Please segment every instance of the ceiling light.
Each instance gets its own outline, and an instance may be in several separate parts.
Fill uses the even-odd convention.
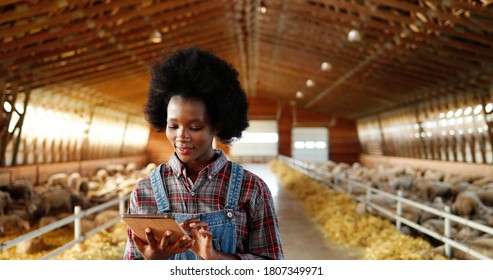
[[[265,5],[264,1],[261,1],[260,6],[258,9],[262,14],[265,14],[267,11],[266,5]]]
[[[299,98],[303,98],[304,96],[303,92],[299,91],[296,92],[296,97]]]
[[[309,78],[306,82],[306,86],[309,87],[313,87],[314,86],[314,82],[310,79]]]
[[[348,41],[353,42],[360,42],[362,38],[360,32],[354,29],[352,29],[348,34]]]
[[[326,71],[331,70],[332,67],[330,63],[326,62],[323,62],[321,65],[321,69],[322,71]]]
[[[161,33],[158,30],[154,30],[151,34],[149,40],[153,43],[161,43],[162,41],[162,37]]]

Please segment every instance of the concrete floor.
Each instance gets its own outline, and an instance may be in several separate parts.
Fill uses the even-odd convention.
[[[359,259],[361,255],[361,251],[356,249],[348,249],[331,243],[328,239],[324,237],[318,225],[312,221],[304,209],[301,201],[296,198],[292,192],[284,188],[275,175],[270,170],[267,164],[243,164],[244,168],[251,171],[261,177],[269,187],[272,193],[279,221],[284,254],[286,260],[352,260]]]

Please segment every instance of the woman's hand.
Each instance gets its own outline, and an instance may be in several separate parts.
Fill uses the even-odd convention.
[[[170,243],[170,237],[172,233],[171,231],[166,231],[161,240],[159,241],[155,239],[151,229],[146,227],[146,235],[147,243],[136,236],[135,233],[132,233],[132,238],[143,257],[147,260],[160,260],[167,259],[176,254],[184,252],[192,246],[194,242],[190,240],[184,235],[174,243]]]
[[[198,218],[193,218],[185,221],[181,224],[184,229],[190,232],[193,240],[194,241],[191,248],[190,248],[192,252],[201,257],[205,260],[215,259],[219,259],[218,252],[213,248],[212,241],[212,233],[208,229],[209,227],[207,222],[200,221]]]

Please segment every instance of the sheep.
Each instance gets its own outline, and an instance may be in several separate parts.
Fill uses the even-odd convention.
[[[40,252],[52,249],[53,246],[49,246],[41,237],[36,237],[31,239],[22,241],[16,247],[16,253],[20,255],[31,254]]]
[[[80,173],[76,172],[69,174],[67,181],[67,186],[73,190],[76,190],[77,184],[81,177]]]
[[[72,191],[65,189],[52,189],[45,192],[40,196],[41,202],[41,206],[44,211],[45,215],[49,214],[53,209],[59,209],[65,208],[68,212],[72,212],[72,206],[79,201],[79,197],[75,195]]]
[[[65,188],[68,187],[68,175],[65,173],[56,173],[58,174],[54,174],[49,177],[47,185],[50,187],[55,186],[61,186]]]
[[[90,189],[89,183],[89,179],[84,177],[80,177],[75,180],[72,190],[84,195],[87,195]]]
[[[142,176],[145,176],[150,174],[157,166],[155,163],[149,163],[142,171]]]
[[[28,230],[31,228],[29,222],[25,220],[20,218],[18,215],[14,214],[9,214],[7,215],[1,215],[0,218],[0,235],[3,235],[5,232],[5,227],[7,226],[10,228],[16,227],[23,228],[26,230]]]
[[[349,164],[345,163],[338,163],[334,168],[332,171],[332,172],[337,174],[338,173],[343,173],[352,167]]]
[[[51,216],[45,216],[41,217],[38,223],[38,227],[41,228],[57,221],[57,217],[55,216]]]
[[[415,184],[415,188],[419,198],[432,202],[434,198],[438,196],[448,198],[452,195],[452,185],[448,183],[443,182],[434,180],[418,179]]]
[[[461,216],[470,217],[474,215],[480,215],[485,213],[489,214],[493,213],[493,210],[485,206],[478,196],[477,192],[469,191],[464,191],[459,193],[456,199],[452,205],[452,212]]]
[[[487,206],[493,206],[493,190],[480,190],[482,191],[477,191],[476,193],[481,201],[481,202]]]
[[[489,257],[493,259],[493,239],[491,238],[480,237],[471,240],[467,240],[463,242],[464,245]],[[477,258],[465,252],[458,249],[452,250],[452,254],[451,258],[455,259],[464,260],[477,260]],[[446,255],[444,254],[445,248],[444,244],[433,249],[427,251],[426,253],[432,253]]]
[[[118,190],[126,194],[130,193],[134,188],[138,181],[139,180],[133,179],[127,179],[118,184]]]
[[[8,210],[12,207],[13,202],[11,197],[9,193],[7,192],[0,191],[0,215],[2,215],[6,214]]]
[[[414,177],[409,175],[401,175],[394,177],[390,177],[389,181],[390,187],[391,187],[396,190],[409,190],[413,187],[414,183]]]
[[[125,166],[124,168],[123,164],[107,164],[105,168],[107,171],[109,176],[113,176],[118,173],[122,174],[123,173],[125,172]]]
[[[95,178],[100,184],[104,183],[109,175],[107,170],[105,169],[99,169],[96,173]]]
[[[125,167],[125,175],[130,176],[137,170],[137,166],[136,163],[132,162],[130,163],[128,163]]]
[[[18,179],[13,181],[11,185],[7,187],[7,192],[9,192],[13,200],[28,200],[32,198],[34,194],[33,185],[33,184],[32,180],[28,179]]]
[[[434,170],[429,169],[425,171],[423,178],[435,181],[443,181],[443,179],[445,176],[446,175],[442,172]]]

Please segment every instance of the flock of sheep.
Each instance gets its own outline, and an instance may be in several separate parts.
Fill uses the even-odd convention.
[[[350,182],[355,181],[389,193],[396,194],[401,190],[404,197],[444,212],[447,206],[453,214],[489,227],[493,227],[493,178],[453,174],[448,174],[444,172],[434,170],[413,168],[409,166],[400,166],[386,167],[382,165],[375,168],[369,168],[356,163],[352,165],[328,161],[324,163],[311,163],[310,165],[324,171],[325,178],[349,192]],[[489,234],[458,223],[452,223],[451,234],[452,238],[472,247],[477,247],[493,258],[493,237]],[[426,228],[442,234],[444,233],[444,219],[435,215],[403,203],[402,216]],[[370,197],[372,202],[392,212],[396,213],[396,201],[386,196],[374,194]],[[439,246],[439,250],[443,249],[441,242],[425,235],[403,224],[402,230],[405,234],[422,236],[433,244]],[[364,199],[359,199],[358,209],[359,213],[369,213],[387,218],[388,217],[369,207]],[[362,197],[367,195],[366,189],[355,187],[351,185],[351,194]]]
[[[110,164],[98,170],[93,176],[85,177],[76,172],[72,173],[59,173],[51,175],[47,182],[34,186],[32,181],[27,179],[20,179],[13,181],[10,185],[0,186],[0,236],[5,236],[11,234],[8,230],[26,231],[42,227],[68,216],[73,215],[74,206],[80,205],[82,209],[86,209],[117,197],[120,193],[128,194],[140,179],[151,172],[157,166],[152,163],[141,169],[137,168],[135,163],[124,164]],[[116,217],[121,213],[115,209],[103,210],[81,220],[82,234]],[[30,253],[37,250],[42,250],[42,238],[34,238],[24,244],[17,245],[18,253]]]

